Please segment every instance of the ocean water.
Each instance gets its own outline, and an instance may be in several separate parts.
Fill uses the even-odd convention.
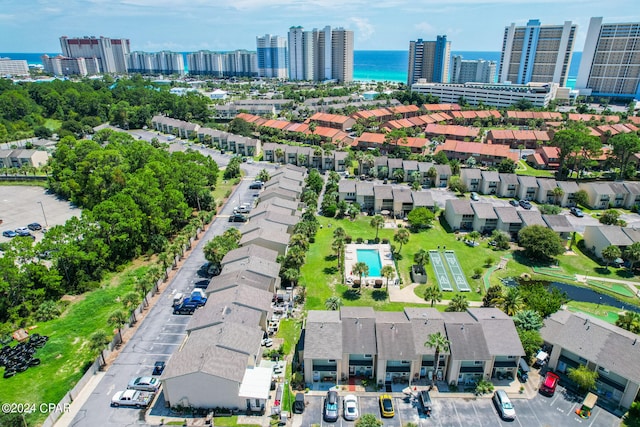
[[[406,83],[408,68],[408,50],[355,50],[354,55],[354,80],[363,81],[385,81]],[[500,51],[453,51],[451,55],[460,55],[465,59],[472,60],[483,59],[497,62],[499,70]],[[41,64],[41,53],[0,53],[0,57],[8,57],[12,59],[24,59],[30,64]],[[581,52],[574,52],[568,75],[568,86],[573,87],[581,58]],[[183,53],[185,66],[188,72],[188,65],[186,59],[186,53]],[[49,56],[54,56],[59,53],[48,53]]]

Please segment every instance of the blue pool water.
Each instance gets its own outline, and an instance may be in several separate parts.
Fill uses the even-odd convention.
[[[366,263],[369,267],[369,272],[368,276],[381,276],[380,272],[381,268],[381,261],[379,251],[374,249],[357,249],[357,258],[358,262],[362,262]]]

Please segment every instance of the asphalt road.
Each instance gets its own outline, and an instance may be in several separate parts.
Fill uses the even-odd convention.
[[[164,290],[160,298],[152,308],[133,336],[126,344],[122,351],[69,425],[74,426],[85,426],[120,427],[126,425],[139,424],[140,411],[135,409],[110,407],[110,399],[116,391],[125,389],[129,381],[136,376],[150,375],[155,361],[168,361],[171,355],[182,343],[186,335],[185,328],[191,316],[172,315],[172,296],[179,291],[188,295],[194,287],[195,283],[207,279],[203,267],[206,263],[202,249],[208,241],[231,227],[242,225],[238,223],[229,223],[228,218],[236,204],[254,201],[253,194],[257,192],[248,188],[253,179],[262,168],[273,169],[273,165],[259,164],[242,164],[247,175],[236,188],[226,205],[221,208],[218,215],[202,238],[195,242],[196,246],[168,286]],[[227,164],[230,156],[206,148],[193,146],[193,148],[213,157],[222,167]],[[134,134],[150,139],[157,136],[156,132],[140,131],[133,131]],[[178,149],[183,145],[179,142],[171,145]]]

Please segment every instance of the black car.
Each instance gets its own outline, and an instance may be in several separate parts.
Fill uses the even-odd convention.
[[[28,230],[37,231],[42,229],[42,226],[38,223],[34,222],[27,225]]]
[[[153,374],[151,375],[161,375],[165,367],[165,362],[163,361],[156,361],[154,365]]]
[[[254,182],[250,184],[249,189],[262,189],[263,184],[260,182]]]
[[[243,223],[247,221],[247,217],[241,214],[234,214],[229,217],[229,222],[239,222]]]
[[[303,413],[305,408],[305,404],[304,393],[297,393],[295,397],[295,400],[293,406],[293,412],[296,414],[301,414]]]

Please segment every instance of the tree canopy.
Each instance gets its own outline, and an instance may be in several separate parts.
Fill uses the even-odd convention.
[[[518,234],[518,239],[519,243],[524,249],[527,256],[535,259],[548,260],[563,253],[564,247],[560,238],[554,231],[546,227],[539,225],[531,225],[521,229]]]

